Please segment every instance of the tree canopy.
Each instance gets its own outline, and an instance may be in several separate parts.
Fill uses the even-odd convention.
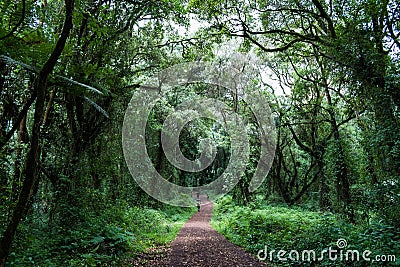
[[[234,203],[250,207],[262,199],[266,203],[282,203],[290,207],[300,205],[316,212],[333,214],[350,225],[360,226],[378,222],[392,229],[400,227],[400,90],[399,69],[400,3],[396,0],[313,1],[293,0],[274,1],[188,0],[145,0],[21,1],[0,0],[0,15],[0,266],[52,265],[91,266],[104,263],[117,264],[123,251],[137,251],[160,241],[155,232],[169,231],[163,220],[177,221],[176,214],[190,215],[190,209],[175,209],[150,197],[133,179],[124,157],[121,139],[125,112],[133,95],[144,88],[146,81],[169,67],[192,62],[235,63],[234,54],[239,53],[255,60],[261,74],[251,78],[247,90],[261,93],[271,110],[276,146],[272,165],[261,186],[255,191],[251,191],[251,183],[263,154],[263,128],[254,111],[241,93],[217,84],[189,83],[176,86],[160,97],[147,119],[144,139],[147,151],[155,170],[168,181],[181,186],[196,187],[213,182],[225,172],[234,154],[233,134],[226,130],[224,123],[202,116],[185,124],[177,137],[182,154],[190,160],[197,160],[206,149],[204,140],[212,140],[215,154],[212,163],[200,172],[185,171],[173,165],[163,151],[162,130],[170,113],[177,113],[175,120],[186,120],[192,111],[178,111],[183,103],[198,101],[199,97],[213,98],[224,104],[223,118],[234,113],[242,118],[249,145],[249,160],[241,163],[245,169],[230,194]],[[133,230],[136,222],[149,236],[142,236]],[[153,218],[153,222],[142,223],[145,217]]]

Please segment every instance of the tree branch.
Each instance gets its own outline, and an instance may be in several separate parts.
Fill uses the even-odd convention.
[[[28,100],[24,105],[22,109],[18,115],[10,131],[8,131],[6,135],[4,137],[0,142],[0,151],[4,147],[13,135],[19,126],[22,120],[26,115],[29,109],[36,98],[38,92],[34,91],[31,96]]]
[[[64,48],[70,32],[73,26],[72,17],[74,5],[74,0],[65,0],[65,18],[63,28],[60,36],[53,51],[41,70],[35,82],[34,89],[37,95],[36,98],[31,140],[29,149],[26,158],[24,176],[25,176],[18,200],[14,209],[11,219],[6,228],[2,236],[0,244],[0,267],[4,267],[18,226],[23,217],[30,203],[31,198],[35,191],[35,187],[39,180],[39,175],[40,167],[39,162],[41,146],[40,145],[40,133],[41,121],[43,116],[46,90],[48,77],[53,70]]]
[[[304,41],[303,39],[299,38],[300,39],[295,39],[286,44],[281,47],[275,48],[267,48],[261,44],[256,40],[250,36],[247,32],[244,32],[244,34],[231,34],[231,36],[235,36],[247,38],[248,39],[254,44],[260,48],[265,52],[280,52],[284,51],[288,49],[296,43]]]
[[[26,0],[22,0],[22,12],[21,17],[17,23],[11,30],[9,33],[4,36],[0,37],[0,41],[1,40],[5,39],[11,36],[18,28],[23,22],[25,17],[26,7]]]
[[[318,10],[320,13],[321,17],[325,19],[326,20],[328,24],[328,28],[331,36],[334,38],[338,37],[336,35],[336,34],[333,23],[330,17],[326,12],[321,3],[317,0],[312,0],[312,1],[314,5]]]
[[[289,126],[290,127],[288,127],[297,145],[299,145],[303,150],[307,152],[311,155],[314,155],[313,151],[307,146],[301,142],[297,135],[293,129],[293,128]]]

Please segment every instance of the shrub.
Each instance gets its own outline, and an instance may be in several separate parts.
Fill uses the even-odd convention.
[[[262,205],[255,207],[247,207],[235,206],[230,197],[226,196],[215,205],[212,222],[214,228],[234,243],[243,247],[248,251],[255,254],[267,247],[267,251],[276,250],[272,263],[276,263],[280,266],[313,266],[320,264],[324,266],[366,266],[367,261],[346,261],[344,255],[341,261],[331,261],[326,254],[323,261],[309,262],[307,256],[305,261],[290,261],[284,262],[277,259],[277,251],[282,250],[288,251],[293,250],[300,252],[307,250],[314,250],[318,259],[323,250],[338,249],[336,242],[340,239],[347,240],[347,245],[343,250],[344,254],[348,250],[357,250],[361,253],[366,250],[372,251],[371,259],[377,255],[393,255],[400,250],[400,231],[381,222],[368,225],[353,225],[329,213],[311,212],[298,207],[291,208],[283,206]],[[376,261],[373,266],[381,266]],[[388,262],[381,264],[386,267]],[[400,263],[400,259],[397,260],[396,264]]]

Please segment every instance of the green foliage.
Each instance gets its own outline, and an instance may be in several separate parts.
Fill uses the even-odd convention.
[[[33,227],[23,223],[14,246],[20,248],[12,253],[8,260],[9,266],[90,266],[107,265],[116,266],[132,259],[148,248],[168,244],[174,239],[182,225],[193,213],[195,209],[167,208],[159,210],[144,207],[140,208],[132,206],[124,201],[117,201],[103,206],[100,213],[89,208],[81,210],[76,210],[74,216],[79,219],[69,225],[46,225]]]
[[[225,62],[234,48],[249,54],[257,53],[273,74],[270,89],[278,95],[267,93],[274,115],[279,136],[275,160],[267,180],[256,194],[250,194],[246,189],[258,163],[261,142],[256,121],[248,107],[227,90],[202,84],[182,86],[166,94],[153,110],[147,124],[146,141],[149,154],[157,170],[173,183],[192,186],[208,183],[223,174],[230,159],[230,139],[223,126],[208,119],[196,119],[186,125],[179,136],[180,149],[187,158],[194,159],[200,155],[202,139],[212,138],[217,148],[217,155],[210,167],[200,173],[183,172],[166,161],[160,142],[160,132],[167,115],[175,111],[178,119],[185,119],[187,112],[174,110],[179,104],[205,96],[217,99],[236,109],[248,124],[251,157],[245,175],[233,191],[233,200],[224,197],[216,207],[213,225],[233,241],[255,253],[265,245],[272,248],[322,249],[334,244],[338,238],[347,238],[350,248],[369,249],[378,254],[388,254],[399,251],[400,205],[400,130],[399,125],[400,89],[398,1],[305,1],[301,0],[267,1],[198,0],[122,1],[75,1],[72,31],[53,71],[50,75],[45,92],[46,121],[41,125],[38,178],[23,221],[19,228],[8,263],[12,266],[84,266],[117,265],[147,248],[171,241],[184,221],[194,211],[166,207],[151,198],[133,182],[122,155],[121,140],[121,127],[125,110],[134,90],[142,90],[139,85],[158,71],[177,63],[200,60]],[[0,149],[0,229],[2,233],[10,222],[24,179],[24,164],[29,147],[35,110],[32,103],[25,115],[20,112],[30,98],[41,67],[51,54],[60,35],[64,19],[61,1],[22,1],[0,0],[0,143],[5,145]],[[204,19],[196,33],[189,33],[194,19]],[[16,130],[9,139],[5,138],[13,125]],[[232,34],[240,36],[242,44],[238,45]],[[20,115],[27,121],[14,125]],[[265,200],[273,202],[273,206],[263,204]],[[248,207],[238,207],[233,204],[243,203]]]
[[[236,206],[229,196],[221,199],[215,207],[212,222],[212,226],[234,243],[243,247],[251,253],[256,254],[266,246],[269,251],[282,249],[287,251],[294,250],[300,251],[307,250],[314,250],[318,253],[330,247],[335,248],[338,239],[343,238],[347,240],[348,245],[346,249],[358,250],[362,252],[367,249],[373,252],[371,258],[377,255],[395,255],[400,245],[400,233],[398,229],[377,221],[369,225],[352,225],[332,214],[308,211],[298,207],[294,207],[260,204],[250,207]],[[366,266],[361,262],[333,262],[325,257],[325,261],[317,263],[325,266]],[[280,266],[315,266],[311,262],[283,262],[274,257],[273,262]],[[387,266],[377,264],[373,266]],[[398,258],[396,263],[400,262]]]

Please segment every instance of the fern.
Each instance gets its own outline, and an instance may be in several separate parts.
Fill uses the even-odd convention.
[[[60,79],[64,81],[64,82],[67,86],[76,85],[87,89],[95,93],[103,95],[103,93],[99,90],[93,87],[86,84],[81,83],[71,79],[67,78],[63,76],[57,75],[55,75],[55,77]]]
[[[107,118],[109,118],[109,116],[107,112],[100,106],[96,103],[87,97],[83,97],[85,100],[97,110],[101,113]]]
[[[23,68],[29,71],[33,72],[37,74],[39,74],[40,70],[38,67],[32,66],[25,63],[23,63],[19,61],[17,61],[9,57],[2,55],[0,55],[0,61],[2,61],[8,64],[13,65],[21,66]]]
[[[84,88],[90,91],[98,94],[103,95],[103,93],[99,90],[93,87],[86,84],[81,83],[69,78],[59,75],[52,75],[58,80],[57,84],[61,85],[65,87],[69,87],[74,85],[77,86]],[[40,69],[38,67],[29,65],[25,63],[18,61],[15,60],[9,57],[2,55],[0,55],[0,61],[5,62],[5,63],[10,65],[19,66],[28,71],[38,74],[40,73]],[[101,107],[93,101],[87,97],[83,96],[84,99],[97,110],[101,113],[106,117],[109,118],[109,116],[107,112]]]
[[[103,95],[103,93],[99,90],[93,87],[86,84],[81,83],[72,79],[59,75],[52,75],[57,79],[58,79],[60,84],[68,86],[74,85],[79,86],[91,91],[92,92]],[[0,61],[2,61],[8,64],[13,65],[19,66],[23,68],[36,74],[39,74],[40,70],[38,67],[29,65],[25,63],[18,61],[15,60],[9,57],[2,55],[0,55]]]

